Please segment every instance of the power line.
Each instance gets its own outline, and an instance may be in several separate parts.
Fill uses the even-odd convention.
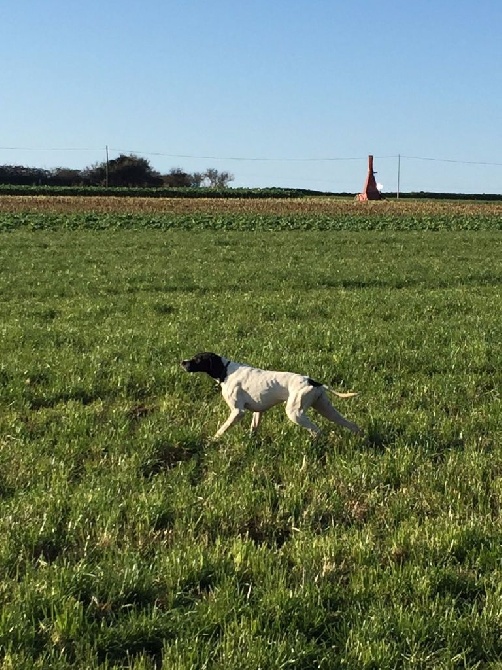
[[[164,152],[152,152],[110,148],[114,153],[126,153],[147,156],[155,156],[171,158],[206,160],[215,160],[249,162],[335,162],[367,160],[367,156],[347,157],[285,157],[281,158],[275,157],[223,156],[216,156],[185,154],[175,154]],[[416,160],[456,164],[490,166],[502,166],[502,162],[477,161],[418,156],[398,155],[375,156],[376,160],[397,159]],[[45,152],[104,152],[106,148],[102,147],[95,148],[77,147],[44,148],[36,147],[0,147],[0,151],[22,151]]]
[[[158,152],[147,152],[119,149],[110,149],[118,153],[132,153],[138,155],[157,156],[173,158],[198,159],[205,160],[245,161],[254,162],[318,162],[341,161],[350,161],[367,160],[367,156],[361,157],[323,157],[319,158],[309,157],[284,158],[268,157],[219,156],[206,156],[182,154],[173,154]]]
[[[459,160],[451,159],[446,159],[426,157],[408,156],[401,154],[401,158],[404,158],[410,160],[417,160],[448,163],[461,164],[474,165],[497,166],[502,166],[502,163],[498,162],[476,161]]]
[[[105,149],[103,147],[95,148],[78,148],[74,147],[58,148],[46,148],[24,147],[0,147],[0,150],[5,151],[34,151],[45,152],[50,151],[56,152],[60,151],[69,152],[85,152],[83,151],[96,152],[102,151]]]
[[[245,161],[256,161],[299,162],[350,161],[367,160],[367,156],[359,157],[288,157],[284,158],[270,157],[221,156],[213,156],[186,154],[173,154],[165,152],[154,152],[140,151],[129,149],[108,148],[115,153],[121,153],[151,156],[157,156],[173,158],[212,160]],[[55,152],[59,151],[72,152],[90,151],[95,152],[105,151],[105,147],[93,148],[88,148],[66,147],[59,148],[21,147],[0,147],[0,151],[35,151],[39,152],[48,151]],[[377,158],[391,158],[389,156]]]

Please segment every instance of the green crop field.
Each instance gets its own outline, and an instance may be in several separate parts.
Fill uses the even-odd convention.
[[[376,202],[358,203],[353,200],[333,197],[274,198],[209,198],[88,196],[2,196],[0,188],[0,232],[20,228],[35,230],[86,229],[93,230],[153,229],[162,230],[182,229],[189,230],[328,230],[362,231],[367,230],[413,231],[424,230],[502,230],[502,201],[428,201],[392,200]]]
[[[388,204],[364,209],[348,202],[152,203],[0,198],[0,668],[96,668],[254,670],[297,669],[502,668],[502,504],[501,313],[502,257],[500,204]],[[358,390],[358,397],[336,403],[341,412],[361,425],[365,435],[355,436],[318,418],[324,434],[314,442],[277,407],[266,414],[257,437],[247,435],[251,416],[216,443],[209,439],[228,411],[209,377],[184,373],[178,361],[201,350],[211,350],[251,365],[302,372],[342,390]]]

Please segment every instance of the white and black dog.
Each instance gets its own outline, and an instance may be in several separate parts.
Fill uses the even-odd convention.
[[[187,372],[205,372],[221,385],[222,394],[231,411],[230,415],[213,437],[218,438],[228,429],[242,419],[246,409],[253,412],[251,432],[257,431],[262,413],[279,403],[286,403],[286,414],[291,421],[306,428],[314,437],[320,433],[320,429],[304,414],[311,406],[324,417],[356,433],[360,432],[360,428],[354,423],[342,416],[332,405],[327,395],[328,390],[342,398],[353,396],[357,393],[339,393],[309,377],[294,373],[264,370],[235,362],[211,352],[202,352],[188,360],[184,360],[180,363]]]

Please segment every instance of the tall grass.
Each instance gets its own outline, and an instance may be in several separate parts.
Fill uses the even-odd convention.
[[[0,236],[0,655],[5,668],[327,668],[495,668],[502,663],[502,504],[500,296],[502,273],[500,237],[497,232],[405,233],[182,231],[126,230],[110,232],[19,229]],[[278,409],[266,414],[259,437],[249,438],[246,425],[233,429],[217,444],[208,439],[228,411],[209,378],[183,374],[178,360],[205,348],[258,366],[295,370],[361,395],[338,406],[364,428],[363,439],[324,424],[325,435],[314,443]]]

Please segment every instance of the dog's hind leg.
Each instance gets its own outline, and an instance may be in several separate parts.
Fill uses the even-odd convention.
[[[307,415],[302,412],[286,412],[289,420],[307,429],[312,436],[316,437],[321,431],[318,425],[317,427],[314,422],[309,419]]]
[[[354,433],[358,433],[362,431],[356,424],[348,420],[335,409],[324,392],[313,404],[312,407],[323,416],[329,420],[352,431]]]
[[[300,410],[286,410],[286,414],[291,421],[305,428],[310,432],[312,436],[316,436],[320,434],[321,431],[319,427],[309,419],[309,417]]]
[[[286,413],[289,419],[294,423],[307,429],[312,436],[317,436],[321,431],[319,427],[314,423],[310,419],[304,412],[304,408],[302,406],[302,397],[291,397],[286,406]]]
[[[286,413],[289,419],[294,423],[307,429],[314,438],[321,433],[320,428],[314,423],[310,419],[305,413],[311,405],[314,396],[313,395],[317,390],[313,387],[306,387],[295,394],[291,394],[286,404]]]

